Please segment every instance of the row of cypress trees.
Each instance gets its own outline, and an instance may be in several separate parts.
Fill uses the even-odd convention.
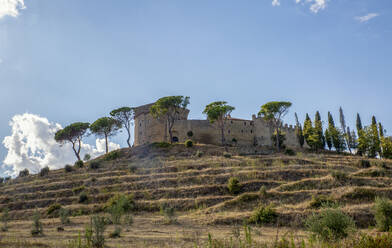
[[[361,119],[359,114],[357,114],[356,125],[357,132],[356,132],[346,125],[345,118],[342,108],[340,107],[339,111],[340,127],[336,126],[332,114],[328,111],[328,124],[324,132],[323,127],[323,123],[319,111],[315,113],[314,124],[307,113],[303,126],[299,122],[297,114],[295,112],[295,116],[297,124],[297,135],[301,148],[305,143],[305,141],[312,150],[316,151],[325,149],[326,147],[330,150],[335,149],[338,153],[348,151],[359,155],[373,158],[378,157],[392,159],[392,141],[391,137],[385,137],[386,132],[381,123],[377,123],[375,116],[372,117],[371,125],[363,127]]]

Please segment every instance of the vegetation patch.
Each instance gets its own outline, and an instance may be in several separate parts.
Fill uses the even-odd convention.
[[[327,208],[329,209],[323,209],[320,213],[314,214],[308,218],[305,224],[309,232],[312,232],[313,236],[323,241],[336,241],[346,237],[350,234],[354,232],[355,228],[355,224],[351,217],[347,215],[339,209]]]
[[[234,194],[238,194],[241,190],[241,186],[238,179],[235,177],[231,177],[228,182],[228,185],[227,186],[230,193],[236,195]]]
[[[166,142],[156,142],[152,143],[152,146],[158,148],[168,148],[172,146],[170,143]]]
[[[259,205],[254,211],[252,215],[249,219],[249,223],[260,225],[267,224],[275,223],[277,219],[278,215],[276,211],[273,207],[272,205],[265,206],[263,205]]]
[[[104,156],[104,160],[107,161],[115,160],[119,158],[120,156],[120,152],[118,151],[114,151],[110,152]]]
[[[378,229],[381,231],[389,231],[392,226],[392,203],[389,199],[385,198],[381,198],[377,197],[375,201],[374,210],[374,214]]]
[[[316,209],[323,207],[330,207],[336,204],[336,202],[332,197],[324,195],[313,195],[308,207]]]

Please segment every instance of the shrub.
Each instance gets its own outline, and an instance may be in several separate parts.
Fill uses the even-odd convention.
[[[294,150],[290,149],[286,149],[284,153],[286,155],[291,156],[295,156],[296,154],[296,152]]]
[[[120,156],[120,155],[119,151],[113,151],[111,152],[110,152],[104,156],[104,160],[109,161],[118,159]]]
[[[187,134],[188,137],[193,137],[193,132],[192,131],[188,131]]]
[[[317,209],[323,207],[330,207],[337,203],[329,196],[321,195],[313,195],[312,198],[311,202],[309,203],[309,207]]]
[[[105,243],[104,232],[106,228],[106,224],[105,217],[99,216],[92,216],[90,220],[90,230],[92,231],[86,230],[86,232],[87,240],[91,240],[92,246],[96,248],[103,248]]]
[[[93,161],[89,163],[89,168],[92,169],[98,169],[100,166],[100,162],[96,161]]]
[[[193,146],[193,141],[191,140],[186,140],[185,142],[185,146],[189,148]]]
[[[389,199],[385,198],[381,198],[377,197],[375,201],[374,210],[374,214],[378,229],[381,231],[389,231],[392,226],[392,203]]]
[[[171,224],[176,222],[175,213],[175,209],[172,207],[166,204],[162,204],[160,207],[160,213],[165,217],[166,223],[167,224]]]
[[[84,158],[82,159],[85,161],[89,161],[91,159],[91,155],[89,154],[85,154]]]
[[[331,174],[332,177],[336,180],[341,182],[346,180],[350,177],[347,175],[348,174],[342,171],[339,171],[335,170],[337,171],[332,171]]]
[[[118,206],[124,211],[122,212],[127,212],[131,211],[134,207],[134,204],[133,195],[117,194],[116,194],[107,201],[106,206],[107,209],[111,209],[114,206]]]
[[[363,201],[365,200],[369,200],[373,201],[375,199],[376,195],[375,191],[371,189],[367,188],[356,188],[351,192],[350,192],[345,195],[348,199],[359,200]]]
[[[29,175],[29,171],[27,168],[19,172],[19,177],[25,177]]]
[[[259,190],[260,195],[265,198],[268,196],[267,190],[265,186],[263,185],[262,185]]]
[[[133,223],[133,218],[131,214],[127,214],[124,219],[124,224],[128,225],[132,225]]]
[[[161,148],[166,148],[171,147],[171,144],[166,142],[156,142],[152,144],[154,147]]]
[[[128,168],[131,173],[135,173],[136,172],[138,168],[136,166],[130,165],[129,164]]]
[[[38,174],[42,177],[47,176],[49,173],[49,167],[47,166],[43,168],[39,171],[41,172]]]
[[[351,217],[347,215],[338,209],[332,209],[330,208],[322,210],[319,214],[314,214],[307,219],[305,225],[309,231],[313,234],[313,236],[323,241],[336,241],[340,239],[344,238],[354,231],[355,227],[354,222]]]
[[[371,167],[371,164],[369,160],[366,160],[362,159],[358,161],[358,166],[363,168],[367,168]]]
[[[116,238],[120,237],[121,232],[121,228],[118,226],[117,225],[112,233],[110,233],[109,237],[112,238]]]
[[[258,206],[254,211],[252,215],[249,219],[249,223],[257,224],[259,225],[266,224],[275,223],[278,216],[277,212],[274,209],[272,205],[266,206],[260,205],[262,206]]]
[[[70,211],[68,209],[62,208],[59,210],[59,214],[60,220],[63,225],[65,224],[69,224],[70,222],[69,215],[70,217]]]
[[[72,191],[74,195],[78,194],[83,191],[85,190],[85,186],[83,185],[81,185],[81,186],[73,188]]]
[[[72,166],[67,164],[66,166],[65,164],[64,170],[65,168],[65,172],[72,172],[73,171],[73,167]]]
[[[86,192],[81,192],[79,196],[79,203],[87,203],[88,199],[88,196]]]
[[[225,158],[231,158],[232,156],[232,154],[227,152],[224,152],[223,155]]]
[[[1,231],[4,232],[8,231],[8,226],[9,216],[9,212],[8,208],[4,208],[2,212],[2,214],[0,218],[0,219],[3,224],[2,228],[1,226]]]
[[[228,182],[228,186],[227,186],[230,193],[233,194],[238,194],[240,192],[241,188],[240,183],[239,185],[239,180],[236,178],[235,177],[231,177]]]
[[[85,163],[81,160],[77,160],[79,161],[75,162],[74,166],[78,168],[83,168],[84,164]]]
[[[200,158],[201,157],[205,154],[201,151],[199,149],[196,153],[196,156]]]
[[[48,208],[46,212],[48,216],[58,216],[59,212],[59,210],[63,207],[58,203],[55,203],[51,204]]]
[[[38,211],[36,211],[33,217],[33,223],[31,231],[31,235],[34,236],[39,236],[43,235],[43,229],[42,224],[40,220],[40,215]]]

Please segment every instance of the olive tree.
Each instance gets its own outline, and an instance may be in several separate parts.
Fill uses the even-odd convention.
[[[121,107],[110,112],[110,115],[115,119],[122,124],[122,125],[126,130],[128,135],[127,142],[128,146],[131,147],[130,141],[131,137],[131,130],[130,130],[134,116],[134,109],[129,107]]]
[[[67,126],[63,129],[57,131],[54,138],[58,143],[63,144],[67,142],[69,142],[72,144],[72,148],[78,161],[81,160],[80,155],[82,138],[85,136],[90,125],[89,123],[77,122]]]
[[[179,119],[182,109],[186,108],[189,103],[189,97],[179,96],[166,96],[168,97],[163,97],[157,100],[150,108],[150,112],[154,118],[159,119],[161,118],[165,120],[167,124],[167,130],[169,134],[171,144],[173,142],[173,138],[172,129],[174,125],[175,121]]]
[[[113,118],[109,117],[103,117],[101,118],[100,118],[90,125],[90,128],[91,132],[100,137],[106,138],[105,139],[106,154],[107,152],[108,154],[108,137],[115,135],[122,126],[120,122]]]
[[[282,118],[288,113],[288,109],[290,108],[292,104],[291,102],[279,101],[273,101],[265,104],[261,106],[261,109],[258,114],[263,116],[265,120],[271,122],[275,130],[276,134],[276,148],[279,153],[280,150],[279,138],[280,134],[280,128],[282,124]]]
[[[223,146],[225,143],[224,131],[225,129],[225,121],[230,114],[235,108],[235,107],[228,105],[227,102],[223,101],[218,101],[210,103],[206,106],[203,112],[203,114],[207,114],[208,120],[212,123],[216,123],[221,132],[221,142]]]

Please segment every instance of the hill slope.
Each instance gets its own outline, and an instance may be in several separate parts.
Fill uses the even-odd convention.
[[[359,227],[367,227],[373,224],[372,206],[375,196],[385,196],[392,197],[392,163],[370,160],[370,166],[359,157],[330,154],[317,154],[299,153],[295,156],[288,156],[280,154],[242,156],[236,148],[227,148],[232,157],[222,155],[227,151],[221,147],[202,145],[187,148],[182,144],[165,147],[152,145],[120,150],[111,154],[111,158],[98,158],[86,164],[84,168],[73,168],[73,172],[67,172],[63,169],[51,171],[45,176],[33,175],[13,180],[0,188],[0,209],[9,208],[12,219],[10,229],[5,240],[14,244],[18,238],[32,239],[29,230],[33,213],[37,209],[44,218],[45,237],[39,238],[36,242],[43,244],[47,243],[57,247],[65,245],[67,240],[75,238],[89,220],[87,215],[103,212],[105,204],[109,198],[118,193],[133,195],[135,203],[134,217],[135,223],[124,231],[121,239],[110,239],[109,244],[115,247],[141,243],[155,246],[181,247],[192,246],[200,237],[204,239],[208,230],[218,231],[223,236],[231,232],[234,224],[241,224],[250,217],[254,208],[261,204],[274,204],[278,214],[278,225],[286,228],[301,227],[306,216],[317,210],[313,205],[319,203],[312,198],[318,195],[326,195],[329,201],[339,203],[345,211],[353,217]],[[65,227],[65,232],[57,233],[58,218],[48,218],[47,209],[52,203],[58,203],[72,212],[72,224]],[[175,207],[178,223],[172,225],[164,225],[158,209],[164,205]],[[227,183],[230,177],[237,177],[241,186],[239,194],[234,195],[229,192]],[[86,201],[80,202],[82,191],[88,196]],[[263,230],[266,239],[269,228]],[[267,191],[259,193],[261,186]],[[192,237],[196,232],[199,237]]]

